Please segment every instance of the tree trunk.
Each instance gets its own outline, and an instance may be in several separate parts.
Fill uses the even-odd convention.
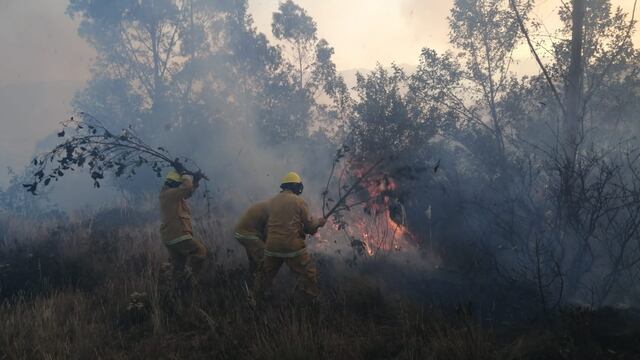
[[[303,46],[299,43],[296,44],[297,48],[299,67],[299,86],[300,90],[302,90],[304,85],[303,84],[303,73],[304,75],[303,66],[303,58],[301,46]]]
[[[160,62],[159,45],[160,38],[158,22],[155,13],[154,2],[151,0],[151,15],[152,17],[148,25],[148,29],[151,43],[151,48],[153,64],[153,79],[151,99],[151,111],[154,117],[158,112],[158,107],[160,104],[161,94],[162,94]]]
[[[155,109],[159,102],[160,98],[161,87],[160,70],[160,58],[158,52],[158,37],[156,32],[157,28],[154,25],[150,34],[152,45],[153,67],[153,88],[152,109]]]
[[[573,163],[579,142],[582,117],[580,111],[581,107],[580,105],[582,96],[583,74],[583,35],[585,11],[585,0],[572,0],[573,5],[572,16],[572,35],[571,44],[570,63],[568,72],[566,93],[567,99],[567,111],[564,128],[565,134],[565,143],[567,152],[566,156],[570,156]]]
[[[583,35],[585,11],[585,0],[572,0],[573,7],[572,14],[572,32],[570,62],[567,76],[566,95],[566,111],[563,129],[564,134],[561,138],[563,142],[561,149],[563,149],[565,161],[562,177],[562,194],[564,210],[564,220],[570,220],[575,215],[571,208],[573,187],[575,174],[575,165],[579,142],[581,141],[581,132],[580,132],[582,121],[581,106],[583,78]]]
[[[585,11],[585,0],[572,0],[572,35],[570,53],[570,62],[567,76],[566,91],[566,110],[563,127],[563,133],[560,138],[562,142],[561,147],[564,159],[560,175],[561,181],[560,205],[561,223],[561,242],[565,243],[569,242],[579,249],[570,262],[568,269],[567,296],[572,297],[577,293],[583,272],[585,250],[585,243],[576,243],[575,234],[568,233],[571,225],[579,222],[579,211],[573,198],[574,187],[576,180],[576,159],[578,151],[578,146],[581,140],[581,135],[580,131],[582,122],[581,105],[583,78],[583,35]]]

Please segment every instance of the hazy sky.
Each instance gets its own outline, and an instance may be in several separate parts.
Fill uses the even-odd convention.
[[[0,0],[0,47],[2,51],[0,59],[0,161],[0,186],[8,182],[6,167],[10,166],[20,171],[33,154],[37,141],[49,134],[56,128],[59,122],[65,119],[70,111],[69,104],[75,91],[79,89],[89,76],[89,68],[94,51],[76,34],[76,25],[64,13],[66,0]]]
[[[84,80],[88,78],[90,61],[93,53],[88,45],[77,34],[77,25],[64,14],[67,0],[0,0],[0,48],[4,49],[0,63],[0,85],[39,81],[76,80]]]
[[[385,65],[395,62],[401,64],[416,64],[420,51],[425,46],[441,51],[448,50],[448,23],[447,19],[454,0],[295,0],[316,20],[320,37],[325,37],[335,49],[335,61],[339,70],[355,68],[372,68],[378,61]],[[558,27],[557,7],[561,4],[561,0],[537,0],[535,9],[532,16],[542,22],[547,28],[541,29],[541,33],[551,32]],[[278,7],[279,0],[249,0],[250,10],[260,31],[269,32],[272,12]],[[530,58],[528,49],[524,46],[515,54],[522,59],[520,70],[527,71],[536,70]],[[620,5],[630,13],[634,0],[612,0],[613,6]],[[636,45],[640,39],[640,34],[636,34]]]
[[[447,17],[453,0],[297,0],[317,22],[320,36],[326,38],[336,50],[335,59],[338,69],[372,68],[378,60],[385,65],[393,62],[411,64],[416,63],[421,48],[426,46],[441,50],[447,49]],[[82,81],[88,78],[90,64],[93,52],[76,33],[76,23],[63,14],[68,0],[0,0],[0,47],[4,49],[0,63],[0,86],[34,81]],[[277,9],[279,0],[249,0],[250,11],[259,30],[269,34],[272,11]],[[552,31],[558,24],[555,8],[560,4],[560,0],[538,0],[534,15]],[[613,5],[621,5],[629,11],[634,0],[613,0]],[[521,56],[528,57],[526,47]]]
[[[389,64],[393,61],[400,63],[416,63],[421,48],[426,45],[438,49],[445,49],[447,45],[447,24],[446,17],[452,1],[450,0],[338,0],[298,0],[297,3],[307,10],[317,23],[320,36],[326,38],[336,51],[335,58],[338,69],[361,68],[372,68],[378,60],[384,64]],[[270,30],[271,14],[277,7],[280,0],[250,0],[250,9],[260,30],[266,32]]]
[[[77,24],[64,14],[67,0],[0,0],[0,47],[3,51],[0,63],[0,111],[0,185],[5,184],[7,179],[4,170],[8,165],[20,169],[31,157],[37,141],[53,131],[70,113],[69,102],[74,94],[90,76],[90,66],[94,52],[76,33]],[[399,64],[416,64],[421,47],[427,46],[441,51],[447,49],[447,16],[453,0],[297,0],[317,22],[320,36],[326,38],[336,51],[335,60],[339,70],[358,68],[372,68],[377,61],[387,66],[393,61]],[[250,10],[260,31],[270,33],[271,14],[277,7],[280,0],[249,0]],[[538,0],[534,15],[552,31],[558,23],[554,8],[560,4],[560,0]],[[526,47],[516,54],[521,58],[520,70],[534,69]],[[613,4],[619,4],[630,10],[634,0],[614,0]]]

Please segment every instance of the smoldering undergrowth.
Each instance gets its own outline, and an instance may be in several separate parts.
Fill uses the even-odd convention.
[[[232,219],[201,220],[196,223],[197,232],[212,250],[212,263],[207,269],[202,288],[191,303],[170,311],[164,305],[160,287],[161,265],[167,257],[155,230],[158,223],[141,218],[141,214],[120,209],[127,216],[116,216],[110,211],[87,218],[52,224],[39,232],[25,226],[23,232],[11,228],[12,234],[22,234],[32,241],[1,246],[0,282],[2,286],[0,312],[6,324],[0,332],[1,354],[8,359],[31,358],[108,358],[173,357],[236,359],[241,358],[323,358],[352,359],[367,358],[506,359],[565,354],[578,357],[588,353],[613,358],[610,348],[623,357],[637,350],[632,339],[639,333],[632,310],[611,309],[609,314],[586,309],[564,309],[553,322],[553,331],[543,331],[550,326],[533,309],[526,317],[507,316],[510,306],[520,307],[513,313],[526,311],[520,299],[483,307],[472,294],[478,289],[470,289],[453,274],[406,262],[420,259],[401,256],[362,258],[356,265],[335,254],[317,251],[313,257],[319,265],[322,301],[314,306],[299,301],[292,290],[296,281],[286,273],[280,275],[275,285],[274,302],[258,309],[252,307],[246,298],[244,255],[233,241],[228,226]],[[7,279],[13,279],[15,292],[4,292]],[[614,325],[621,331],[612,337],[606,329]],[[110,227],[101,226],[101,217],[109,218]],[[144,297],[141,303],[131,304],[138,295]],[[499,291],[496,283],[491,290]]]

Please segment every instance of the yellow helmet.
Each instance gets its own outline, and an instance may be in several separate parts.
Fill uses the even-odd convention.
[[[289,183],[293,183],[300,184],[302,183],[302,179],[301,178],[297,173],[293,172],[288,172],[283,178],[281,182],[282,184]]]
[[[168,181],[172,181],[180,183],[182,182],[182,177],[177,171],[173,170],[170,170],[166,176],[165,180]]]

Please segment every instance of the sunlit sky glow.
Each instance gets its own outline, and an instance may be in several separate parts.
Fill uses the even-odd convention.
[[[10,166],[20,168],[28,161],[38,140],[51,133],[71,111],[69,104],[74,94],[90,76],[90,67],[95,54],[91,47],[77,35],[77,22],[65,15],[67,0],[0,0],[0,47],[3,51],[0,63],[0,123],[3,129],[0,133],[0,184],[6,183],[5,167]],[[378,61],[386,67],[393,62],[402,65],[416,65],[421,48],[428,47],[441,51],[449,50],[447,19],[453,0],[296,0],[317,21],[319,36],[327,39],[335,49],[335,60],[338,70],[372,69]],[[277,9],[279,0],[249,0],[249,10],[259,31],[269,34],[272,13]],[[538,0],[533,16],[544,24],[543,33],[552,33],[559,25],[556,8],[561,4],[560,0]],[[527,48],[523,46],[514,53],[519,61],[514,69],[520,73],[529,73],[538,71]],[[612,0],[614,6],[619,5],[630,12],[634,0]],[[640,43],[640,34],[635,34],[636,44]]]
[[[454,0],[296,0],[316,20],[320,37],[326,38],[335,49],[335,59],[338,69],[371,68],[378,62],[387,66],[392,62],[400,64],[417,64],[421,48],[428,47],[441,51],[448,50],[448,16]],[[557,7],[561,5],[561,0],[537,0],[532,17],[545,25],[540,31],[540,35],[552,34],[561,23],[557,15]],[[279,0],[250,0],[250,10],[260,31],[269,33],[272,12],[277,9]],[[522,46],[515,54],[521,61],[520,70],[527,72],[535,70],[534,64],[531,60],[528,48]],[[633,0],[612,0],[614,7],[618,5],[630,13],[633,6]],[[640,38],[640,34],[635,34],[636,44]]]
[[[430,47],[440,51],[449,50],[447,19],[453,0],[297,0],[316,21],[320,37],[326,38],[335,49],[335,61],[339,70],[358,68],[372,68],[378,62],[388,66],[392,61],[401,64],[416,64],[422,47]],[[5,50],[0,66],[0,86],[24,82],[68,80],[85,80],[90,76],[89,69],[94,51],[76,34],[77,21],[70,20],[64,13],[67,0],[0,0],[0,46]],[[270,33],[271,14],[277,9],[279,0],[249,0],[249,10],[259,31]],[[553,32],[559,24],[555,9],[561,4],[560,0],[538,0],[533,16],[546,26],[540,33]],[[613,0],[612,4],[622,6],[626,11],[631,11],[633,0]],[[516,55],[526,63],[531,59],[527,50],[524,46]],[[636,42],[640,38],[640,34],[635,34]]]

